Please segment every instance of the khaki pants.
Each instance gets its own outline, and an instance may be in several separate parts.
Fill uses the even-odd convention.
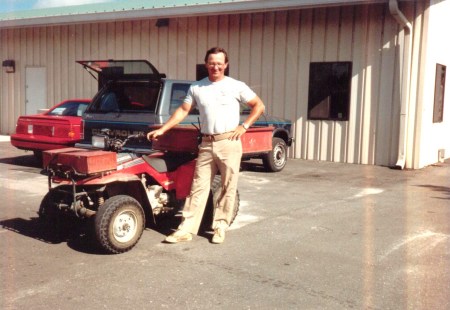
[[[193,234],[197,234],[199,229],[209,195],[211,184],[215,175],[220,171],[222,183],[222,190],[217,203],[214,207],[214,217],[212,225],[212,229],[221,228],[226,229],[230,224],[232,219],[237,187],[240,165],[242,154],[242,145],[240,140],[231,140],[226,139],[219,141],[206,141],[202,142],[199,148],[199,153],[196,165],[195,172],[190,194],[186,199],[182,215],[183,219],[179,227],[179,229],[189,232]]]

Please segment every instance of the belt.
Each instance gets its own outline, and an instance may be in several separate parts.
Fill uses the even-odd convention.
[[[202,141],[216,142],[219,141],[227,139],[234,133],[232,132],[225,132],[227,133],[217,134],[202,134]]]

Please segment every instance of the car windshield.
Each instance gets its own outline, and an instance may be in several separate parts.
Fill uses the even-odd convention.
[[[154,83],[146,81],[116,81],[108,84],[94,99],[92,106],[89,108],[89,112],[100,112],[132,111],[155,112],[160,87],[159,83]]]
[[[82,116],[88,105],[88,103],[86,102],[69,101],[62,104],[48,112],[47,115],[69,116]]]

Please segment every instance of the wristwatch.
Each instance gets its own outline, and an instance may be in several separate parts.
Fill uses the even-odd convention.
[[[249,124],[248,126],[245,122],[243,124],[242,122],[242,127],[246,130],[250,129],[249,128]]]

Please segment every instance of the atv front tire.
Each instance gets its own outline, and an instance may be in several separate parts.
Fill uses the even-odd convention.
[[[144,212],[140,204],[132,197],[124,195],[117,195],[106,200],[104,204],[100,206],[95,218],[95,232],[97,240],[100,246],[109,253],[116,254],[122,253],[128,251],[134,247],[140,239],[145,227],[145,217]]]

